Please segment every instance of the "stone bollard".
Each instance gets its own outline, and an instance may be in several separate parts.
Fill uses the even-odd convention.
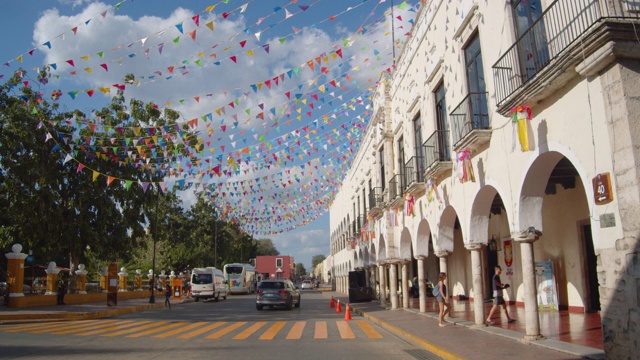
[[[162,289],[164,289],[166,285],[166,277],[165,272],[166,271],[162,270],[160,275],[159,276],[159,284],[161,285]]]
[[[78,266],[78,270],[75,271],[75,274],[78,276],[77,283],[78,294],[87,294],[86,289],[86,276],[88,272],[85,268],[85,264],[79,264]]]
[[[119,287],[118,292],[127,292],[127,278],[128,274],[126,271],[125,267],[121,267],[119,274],[118,272],[119,280]]]
[[[108,291],[108,267],[105,266],[101,268],[101,269],[98,273],[100,277],[100,284],[101,292],[103,293],[107,293]]]
[[[47,289],[45,295],[57,295],[57,283],[58,275],[60,271],[57,267],[56,263],[52,261],[48,264],[48,268],[44,270],[47,274]]]
[[[142,291],[142,278],[141,271],[140,269],[136,269],[135,282],[135,290],[133,291]]]
[[[6,253],[5,256],[7,259],[7,284],[9,288],[9,297],[19,297],[24,296],[23,292],[24,272],[24,261],[28,255],[24,253],[21,253],[22,245],[18,244],[13,244],[11,253]]]

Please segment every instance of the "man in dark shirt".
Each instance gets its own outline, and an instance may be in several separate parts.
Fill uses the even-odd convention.
[[[495,274],[493,275],[492,284],[494,302],[486,321],[487,325],[493,325],[494,323],[491,319],[494,313],[499,308],[497,307],[502,306],[507,317],[509,323],[515,322],[515,319],[512,319],[509,314],[507,308],[506,303],[503,297],[503,289],[509,288],[509,284],[502,284],[500,279],[501,269],[500,265],[495,265]]]

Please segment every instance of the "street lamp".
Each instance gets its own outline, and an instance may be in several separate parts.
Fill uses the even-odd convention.
[[[156,244],[158,224],[158,215],[159,193],[159,185],[156,184],[156,202],[155,223],[154,230],[152,235],[153,239],[153,245],[152,268],[152,273],[154,281],[151,287],[149,302],[151,304],[155,303],[155,286],[156,288],[155,279],[155,273],[156,251]]]

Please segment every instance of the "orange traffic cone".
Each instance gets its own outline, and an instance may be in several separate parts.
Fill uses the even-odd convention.
[[[335,306],[335,301],[333,297],[331,297],[330,308],[334,308]]]
[[[345,321],[352,320],[351,315],[349,303],[347,303],[346,306],[344,319]]]
[[[340,305],[340,301],[338,298],[336,308],[336,313],[340,313],[342,312],[341,303]]]

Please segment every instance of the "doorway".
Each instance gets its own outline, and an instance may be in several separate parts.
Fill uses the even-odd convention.
[[[586,262],[585,262],[587,277],[586,276],[587,284],[587,303],[585,307],[585,312],[597,312],[601,310],[599,290],[599,285],[597,277],[597,258],[593,244],[591,225],[588,221],[586,223],[582,223],[580,227],[583,240]]]

